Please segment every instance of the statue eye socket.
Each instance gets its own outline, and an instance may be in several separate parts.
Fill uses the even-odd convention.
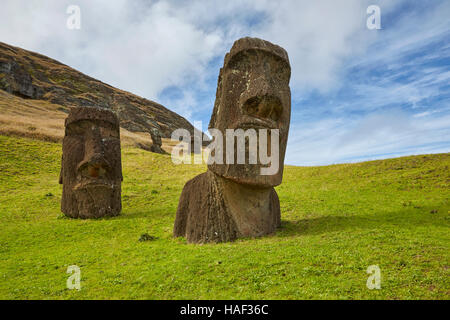
[[[244,72],[251,68],[252,61],[252,57],[254,58],[255,53],[251,52],[240,52],[234,55],[228,63],[227,68],[231,70],[238,71],[244,71]]]
[[[75,137],[79,136],[83,136],[83,134],[84,130],[78,126],[74,125],[70,126],[69,125],[66,129],[66,136],[71,136]]]

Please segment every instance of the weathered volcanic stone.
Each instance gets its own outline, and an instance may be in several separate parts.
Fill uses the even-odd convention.
[[[152,141],[152,146],[150,147],[150,151],[157,153],[161,153],[162,154],[166,153],[162,148],[162,141],[160,132],[155,128],[150,129],[150,133]]]
[[[266,166],[259,161],[255,164],[226,164],[224,151],[224,164],[208,164],[208,171],[187,182],[180,197],[174,228],[174,236],[184,236],[190,243],[222,242],[231,241],[239,237],[255,237],[270,234],[280,225],[280,205],[274,186],[279,185],[282,180],[284,158],[287,142],[290,119],[291,100],[289,84],[291,70],[287,53],[284,49],[267,41],[254,38],[243,38],[236,41],[224,60],[224,65],[219,74],[215,105],[209,127],[221,130],[226,145],[225,129],[279,129],[279,169],[274,175],[260,175],[260,169]]]
[[[61,210],[65,215],[75,218],[97,218],[107,216],[117,216],[121,210],[121,185],[122,177],[119,121],[115,113],[107,109],[95,107],[73,107],[65,121],[65,136],[63,140],[63,150],[60,183],[63,187]]]

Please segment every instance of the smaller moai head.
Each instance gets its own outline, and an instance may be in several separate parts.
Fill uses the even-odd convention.
[[[226,148],[224,147],[223,158],[223,164],[214,163],[207,166],[210,170],[221,176],[240,183],[263,187],[275,186],[280,184],[282,179],[284,159],[289,129],[291,108],[291,97],[289,85],[291,70],[287,52],[283,48],[264,40],[246,37],[235,41],[230,51],[224,58],[224,64],[219,73],[215,104],[209,127],[220,130],[223,137],[223,146],[227,145],[226,129],[241,129],[245,131],[249,129],[254,129],[258,135],[259,142],[260,129],[267,131],[267,149],[270,154],[270,139],[279,139],[279,166],[275,174],[267,175],[261,175],[261,168],[269,166],[260,162],[259,154],[257,164],[251,164],[248,157],[245,164],[238,164],[236,160],[233,164],[226,164]],[[271,129],[278,129],[279,137],[271,136]],[[248,145],[246,145],[246,158],[248,155]],[[235,140],[235,158],[237,153]],[[258,149],[261,147],[258,142]]]
[[[119,121],[115,113],[107,109],[95,107],[73,107],[65,121],[65,135],[63,139],[63,150],[60,182],[63,186],[61,209],[67,216],[78,218],[93,218],[118,215],[121,210],[121,185],[122,177]]]

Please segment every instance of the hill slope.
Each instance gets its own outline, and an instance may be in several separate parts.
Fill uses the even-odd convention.
[[[138,135],[128,134],[128,139],[150,139],[149,131],[156,128],[162,138],[169,138],[173,130],[183,128],[193,131],[193,126],[184,118],[157,103],[116,88],[88,76],[70,67],[43,55],[29,51],[0,42],[0,122],[9,128],[2,128],[2,134],[19,134],[29,136],[33,136],[28,127],[35,127],[35,130],[40,130],[40,134],[34,136],[51,140],[59,140],[62,136],[61,128],[63,124],[59,120],[64,118],[69,106],[88,106],[95,105],[114,109],[119,115],[121,128]],[[42,121],[37,123],[33,116],[36,110],[36,116]],[[46,121],[53,122],[56,127],[47,125]],[[14,121],[22,125],[9,125]],[[41,112],[45,110],[45,117]]]
[[[200,245],[187,245],[183,239],[174,239],[171,235],[178,201],[184,182],[205,170],[203,165],[173,165],[168,155],[160,155],[129,147],[123,148],[123,212],[119,217],[96,220],[74,220],[63,217],[59,210],[61,190],[58,180],[61,152],[61,144],[0,136],[0,299],[105,299],[120,298],[143,299],[325,299],[333,298],[346,299],[450,299],[449,266],[450,154],[424,155],[359,163],[318,167],[286,167],[283,182],[277,189],[281,204],[282,226],[274,235],[256,239],[242,239],[232,243]],[[67,267],[75,264],[81,268],[81,291],[66,289]],[[379,265],[382,277],[381,290],[368,290],[366,268],[371,265]],[[145,233],[155,236],[156,240],[140,242],[139,237]]]

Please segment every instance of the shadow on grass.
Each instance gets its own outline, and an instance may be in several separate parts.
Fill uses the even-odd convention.
[[[279,237],[289,237],[303,235],[315,235],[351,229],[370,230],[390,229],[397,228],[404,229],[428,226],[442,226],[446,224],[445,211],[441,206],[435,206],[433,207],[423,207],[419,209],[408,209],[391,212],[375,212],[371,215],[337,216],[326,216],[293,220],[282,220],[281,225],[276,234]],[[436,212],[436,207],[441,209]]]

